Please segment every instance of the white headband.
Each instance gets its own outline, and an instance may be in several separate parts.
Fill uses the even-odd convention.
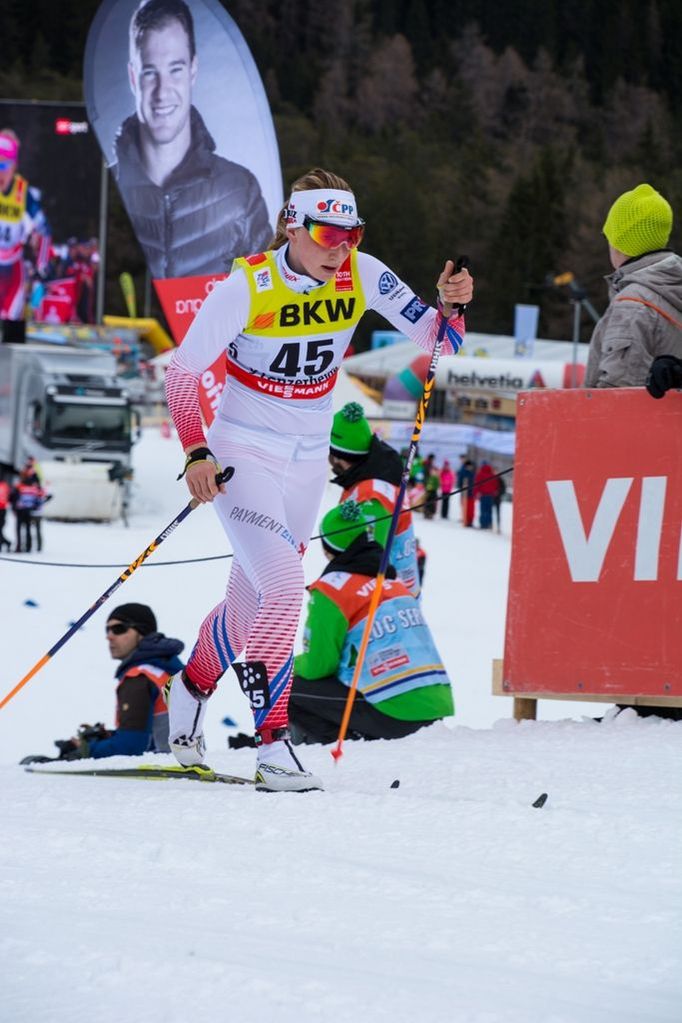
[[[315,189],[293,192],[284,210],[285,225],[289,227],[303,226],[305,217],[321,223],[329,223],[344,227],[355,227],[359,222],[355,198],[352,192],[332,189]]]

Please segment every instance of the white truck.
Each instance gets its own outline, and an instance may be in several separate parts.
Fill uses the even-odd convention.
[[[82,348],[47,344],[0,344],[0,466],[18,472],[30,456],[36,459],[43,484],[52,497],[44,506],[44,516],[57,519],[110,521],[125,513],[132,471],[131,456],[133,442],[139,434],[129,398],[116,375],[116,359],[109,353]]]

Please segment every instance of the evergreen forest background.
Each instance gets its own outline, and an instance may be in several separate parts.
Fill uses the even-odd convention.
[[[667,197],[678,217],[682,208],[682,4],[677,0],[518,0],[334,0],[225,0],[223,5],[241,29],[257,63],[271,103],[280,149],[285,186],[311,166],[324,166],[349,179],[368,225],[365,246],[431,301],[437,276],[447,255],[469,254],[476,279],[476,299],[467,316],[469,330],[511,334],[516,301],[541,305],[540,336],[571,339],[573,315],[567,288],[546,287],[546,276],[572,270],[600,312],[607,302],[603,276],[610,268],[601,227],[610,203],[623,191],[647,180]],[[99,0],[3,0],[2,99],[82,100],[82,63],[85,41]],[[123,269],[132,272],[141,296],[145,264],[114,184],[110,182],[106,312],[126,313],[117,278]],[[366,316],[359,349],[379,321]],[[592,325],[584,317],[581,338],[588,341]],[[680,230],[677,225],[670,245],[679,249]]]

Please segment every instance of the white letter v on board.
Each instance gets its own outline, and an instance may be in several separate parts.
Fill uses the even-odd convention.
[[[598,582],[606,554],[623,507],[633,481],[633,477],[607,479],[589,533],[585,532],[572,480],[556,481],[547,481],[547,487],[564,548],[572,580],[576,582]]]

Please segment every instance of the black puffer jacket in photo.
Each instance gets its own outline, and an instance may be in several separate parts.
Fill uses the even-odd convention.
[[[248,169],[214,154],[215,143],[198,111],[192,106],[191,114],[192,143],[185,157],[160,187],[154,184],[147,175],[142,161],[139,140],[140,125],[135,114],[123,121],[115,145],[117,162],[112,169],[153,278],[183,277],[228,272],[235,257],[256,253],[266,249],[273,234],[258,181]]]

